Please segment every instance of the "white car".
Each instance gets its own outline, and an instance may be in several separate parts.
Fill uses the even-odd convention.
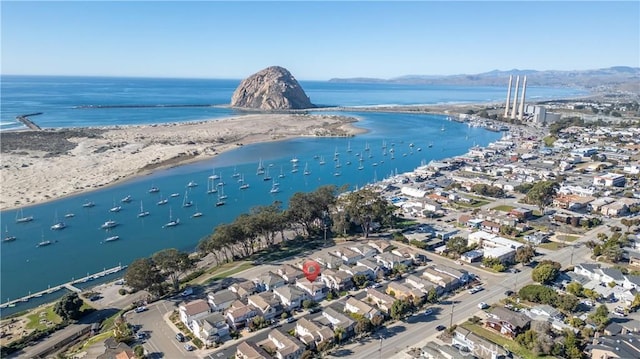
[[[191,288],[187,288],[180,294],[184,297],[188,296],[192,294],[193,294],[193,289]]]
[[[147,309],[147,307],[145,306],[141,306],[137,307],[134,311],[137,313],[140,313],[146,311]]]
[[[469,291],[470,294],[474,294],[478,292],[483,290],[484,288],[480,286],[476,286],[476,287],[471,288]]]
[[[485,309],[489,307],[489,305],[488,304],[484,302],[481,302],[478,304],[478,308],[483,309]]]
[[[424,315],[431,315],[433,312],[432,308],[427,308],[424,313]]]

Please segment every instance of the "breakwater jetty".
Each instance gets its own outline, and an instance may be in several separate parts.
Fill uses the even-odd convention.
[[[220,106],[222,105],[206,104],[111,104],[107,105],[81,105],[72,107],[75,109],[99,109],[122,108],[178,108],[201,107],[211,107]]]
[[[38,113],[34,113],[16,116],[16,119],[32,130],[40,131],[43,129],[28,118],[34,116],[35,116],[43,114],[42,112],[36,112]]]
[[[66,289],[72,292],[80,293],[83,290],[73,285],[76,284],[85,283],[101,277],[113,274],[128,268],[126,265],[118,265],[118,266],[111,268],[70,281],[35,293],[30,293],[26,296],[0,304],[0,309],[3,309],[13,307],[22,302],[28,302],[32,298],[39,298],[46,294],[50,294],[58,291],[62,289]]]

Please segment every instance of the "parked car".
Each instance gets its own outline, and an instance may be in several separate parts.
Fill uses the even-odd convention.
[[[478,304],[478,308],[483,309],[485,309],[489,307],[489,305],[488,304],[484,302],[481,302]]]
[[[188,296],[192,294],[193,294],[193,288],[189,288],[191,287],[187,288],[180,294],[184,297]]]
[[[289,316],[286,320],[287,323],[291,323],[297,320],[296,319],[296,318],[292,316],[290,318]]]
[[[193,351],[195,349],[194,346],[193,346],[190,344],[186,343],[185,345],[184,343],[184,349],[188,351]]]
[[[433,312],[432,308],[427,308],[424,313],[426,315],[431,315]]]
[[[146,338],[146,333],[144,332],[138,332],[136,335],[137,339],[141,340]]]
[[[176,339],[180,342],[184,342],[185,340],[185,336],[181,333],[177,333],[176,335]]]
[[[514,294],[514,292],[512,290],[508,290],[503,293],[507,296],[510,296]]]
[[[147,310],[147,307],[145,306],[141,306],[137,307],[134,311],[136,312],[134,313],[139,313],[143,312]]]
[[[319,307],[314,307],[309,309],[309,313],[312,314],[320,312],[323,309]]]
[[[478,286],[471,288],[469,291],[470,294],[474,294],[478,292],[483,290],[484,288],[481,286]]]
[[[446,329],[447,328],[443,325],[438,325],[437,327],[436,325],[436,330],[438,331],[442,331]]]

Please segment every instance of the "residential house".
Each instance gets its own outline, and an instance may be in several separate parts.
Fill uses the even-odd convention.
[[[237,330],[245,327],[249,322],[251,320],[258,315],[258,311],[252,306],[243,303],[239,301],[235,301],[232,305],[226,312],[226,316],[228,324],[235,330]]]
[[[569,195],[560,195],[554,198],[552,205],[556,207],[569,210],[574,211],[580,210],[588,207],[589,203],[596,199],[592,197],[585,197],[571,194]]]
[[[285,283],[291,284],[295,283],[299,279],[305,276],[301,269],[297,268],[290,264],[284,264],[277,269],[277,273],[287,282]]]
[[[525,331],[529,327],[530,319],[524,314],[501,307],[494,307],[487,315],[489,316],[485,321],[485,326],[491,328],[508,337],[514,338],[519,334]]]
[[[254,342],[246,340],[248,341],[243,341],[237,345],[236,349],[235,358],[240,359],[272,359],[271,355],[269,354],[263,349],[254,343]]]
[[[518,207],[520,208],[515,208],[510,211],[509,215],[514,217],[521,221],[523,220],[527,220],[532,217],[534,211],[530,210],[530,209]]]
[[[318,263],[327,268],[336,270],[341,267],[343,263],[342,259],[335,255],[331,253],[329,253],[316,257],[315,259]]]
[[[596,199],[590,203],[587,207],[590,212],[593,213],[601,213],[602,207],[608,204],[612,203],[616,201],[614,198],[608,197],[602,197],[597,199]]]
[[[329,269],[327,269],[321,272],[320,280],[322,280],[329,289],[333,289],[339,291],[347,290],[353,287],[352,275],[344,271],[336,271]]]
[[[494,233],[499,233],[501,225],[499,223],[492,221],[486,220],[481,223],[481,224],[480,228],[485,231],[487,232]]]
[[[592,342],[586,346],[585,351],[589,359],[615,359],[640,358],[640,346],[637,344],[640,343],[640,333],[636,332],[629,332],[619,335],[605,335],[594,338]]]
[[[454,290],[458,288],[461,284],[460,280],[446,273],[440,272],[436,270],[432,267],[428,267],[423,271],[422,276],[423,276],[433,283],[443,288],[444,292],[449,292]]]
[[[310,299],[316,302],[320,301],[326,297],[329,290],[326,285],[321,279],[317,278],[312,282],[305,278],[296,280],[295,286],[305,291]]]
[[[238,294],[228,289],[226,289],[216,292],[209,292],[207,295],[207,300],[213,311],[223,311],[231,305],[235,301],[239,298]]]
[[[397,282],[390,282],[387,287],[386,293],[393,296],[397,299],[412,298],[421,298],[425,297],[425,293],[421,292],[422,291],[416,289],[412,289],[404,285]]]
[[[574,267],[574,271],[575,273],[586,277],[592,280],[594,280],[598,278],[598,276],[595,271],[600,268],[600,264],[590,263],[579,263],[581,264],[576,264]]]
[[[212,345],[229,335],[229,326],[225,320],[225,316],[218,312],[214,312],[201,319],[192,321],[192,331],[196,337],[200,339],[204,343],[208,345]]]
[[[283,309],[288,311],[294,309],[301,307],[303,301],[309,298],[306,292],[296,287],[291,285],[274,288],[273,292],[279,299],[283,306]]]
[[[443,288],[426,279],[417,276],[412,274],[405,279],[405,283],[414,288],[426,294],[428,294],[430,290],[434,289],[438,295],[442,294],[444,292]]]
[[[389,241],[383,240],[371,240],[366,244],[369,246],[375,249],[378,253],[382,253],[388,251],[391,247],[391,243],[390,245]]]
[[[593,181],[593,186],[616,187],[624,187],[625,183],[625,176],[621,174],[612,173],[608,173],[600,176],[594,176]]]
[[[359,300],[354,297],[349,297],[345,303],[345,311],[353,313],[359,314],[370,320],[376,317],[380,317],[382,316],[381,312],[368,304]]]
[[[413,263],[411,258],[405,258],[392,253],[385,252],[377,255],[375,257],[379,265],[391,271],[396,265],[404,264],[403,265],[409,266]]]
[[[355,325],[355,321],[347,316],[337,311],[329,306],[330,307],[325,307],[322,313],[322,316],[327,319],[330,323],[332,328],[335,332],[338,327],[342,328],[345,332],[350,334],[353,332]]]
[[[251,281],[245,281],[243,282],[235,283],[230,286],[228,289],[237,294],[238,298],[242,299],[247,297],[257,292],[256,284]]]
[[[563,317],[562,313],[558,310],[554,308],[549,305],[543,304],[545,305],[537,305],[528,310],[532,313],[536,315],[545,317],[551,319],[551,318],[556,319],[563,319]]]
[[[96,357],[98,359],[132,359],[136,358],[134,351],[125,343],[121,343],[116,341],[113,337],[109,337],[104,341],[105,351],[101,354]]]
[[[373,278],[377,278],[378,272],[381,269],[375,261],[375,258],[374,260],[368,259],[364,258],[366,259],[361,259],[357,261],[356,265],[359,266],[365,267],[372,271],[373,275]]]
[[[629,206],[625,203],[621,201],[617,201],[612,203],[604,205],[600,207],[600,213],[606,216],[613,217],[617,217],[625,215],[629,212]]]
[[[272,292],[262,292],[264,293],[255,294],[247,298],[248,305],[253,306],[257,310],[258,314],[268,321],[273,320],[283,312],[283,308],[281,302],[275,296]]]
[[[258,291],[271,291],[276,288],[281,287],[286,285],[285,279],[278,275],[270,271],[268,271],[258,277],[255,281]]]
[[[426,261],[427,257],[414,249],[405,247],[398,247],[400,248],[392,249],[391,253],[403,258],[407,261],[404,262],[405,265],[410,265],[414,263],[420,264]]]
[[[445,274],[457,279],[460,283],[467,283],[471,278],[468,272],[464,270],[461,270],[453,268],[448,266],[442,265],[438,265],[431,267],[436,271]]]
[[[295,329],[296,333],[301,342],[309,346],[314,347],[323,342],[332,342],[334,338],[334,334],[331,329],[323,325],[319,325],[303,317],[297,320]]]
[[[392,305],[395,300],[395,298],[380,291],[376,289],[371,288],[367,288],[366,291],[367,296],[367,300],[376,305],[380,310],[386,314],[389,314]]]
[[[192,321],[196,320],[201,319],[209,315],[211,310],[208,303],[202,299],[198,299],[193,301],[188,302],[184,302],[179,305],[179,313],[182,323],[191,329]]]
[[[452,345],[456,345],[468,349],[468,353],[474,357],[485,359],[498,359],[507,358],[508,352],[499,345],[481,337],[462,327],[457,327],[452,338]]]
[[[624,280],[622,283],[622,287],[626,289],[633,289],[639,292],[640,292],[640,276],[634,275],[624,275]]]
[[[361,254],[354,251],[348,248],[342,248],[336,249],[335,253],[345,264],[350,265],[354,265],[358,260],[364,258]]]
[[[277,329],[271,330],[268,335],[268,340],[263,342],[265,346],[269,346],[275,354],[274,357],[280,359],[300,359],[305,349],[305,345],[297,339],[286,334]]]
[[[352,276],[352,277],[356,275],[363,275],[367,277],[368,279],[373,280],[376,278],[374,272],[370,269],[369,268],[364,266],[357,265],[352,267],[344,266],[340,268],[340,271],[344,272]]]
[[[501,263],[505,264],[514,263],[515,259],[516,250],[509,247],[495,247],[491,248],[483,248],[483,256],[486,258],[491,258],[499,260]]]
[[[598,274],[599,279],[601,283],[610,283],[614,282],[618,285],[622,285],[625,280],[624,276],[620,270],[616,268],[599,268],[594,271]]]
[[[348,248],[359,254],[364,258],[370,258],[378,254],[377,250],[367,245],[355,245]]]

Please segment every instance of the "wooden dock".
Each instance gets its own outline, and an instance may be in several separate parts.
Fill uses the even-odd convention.
[[[46,294],[50,294],[58,291],[62,289],[66,289],[72,292],[81,293],[82,289],[75,287],[74,284],[83,283],[108,275],[116,273],[127,268],[127,266],[118,265],[118,266],[111,268],[77,279],[72,280],[72,281],[43,290],[39,292],[33,293],[23,297],[0,304],[0,309],[12,307],[21,302],[28,302],[32,298],[41,297]]]

